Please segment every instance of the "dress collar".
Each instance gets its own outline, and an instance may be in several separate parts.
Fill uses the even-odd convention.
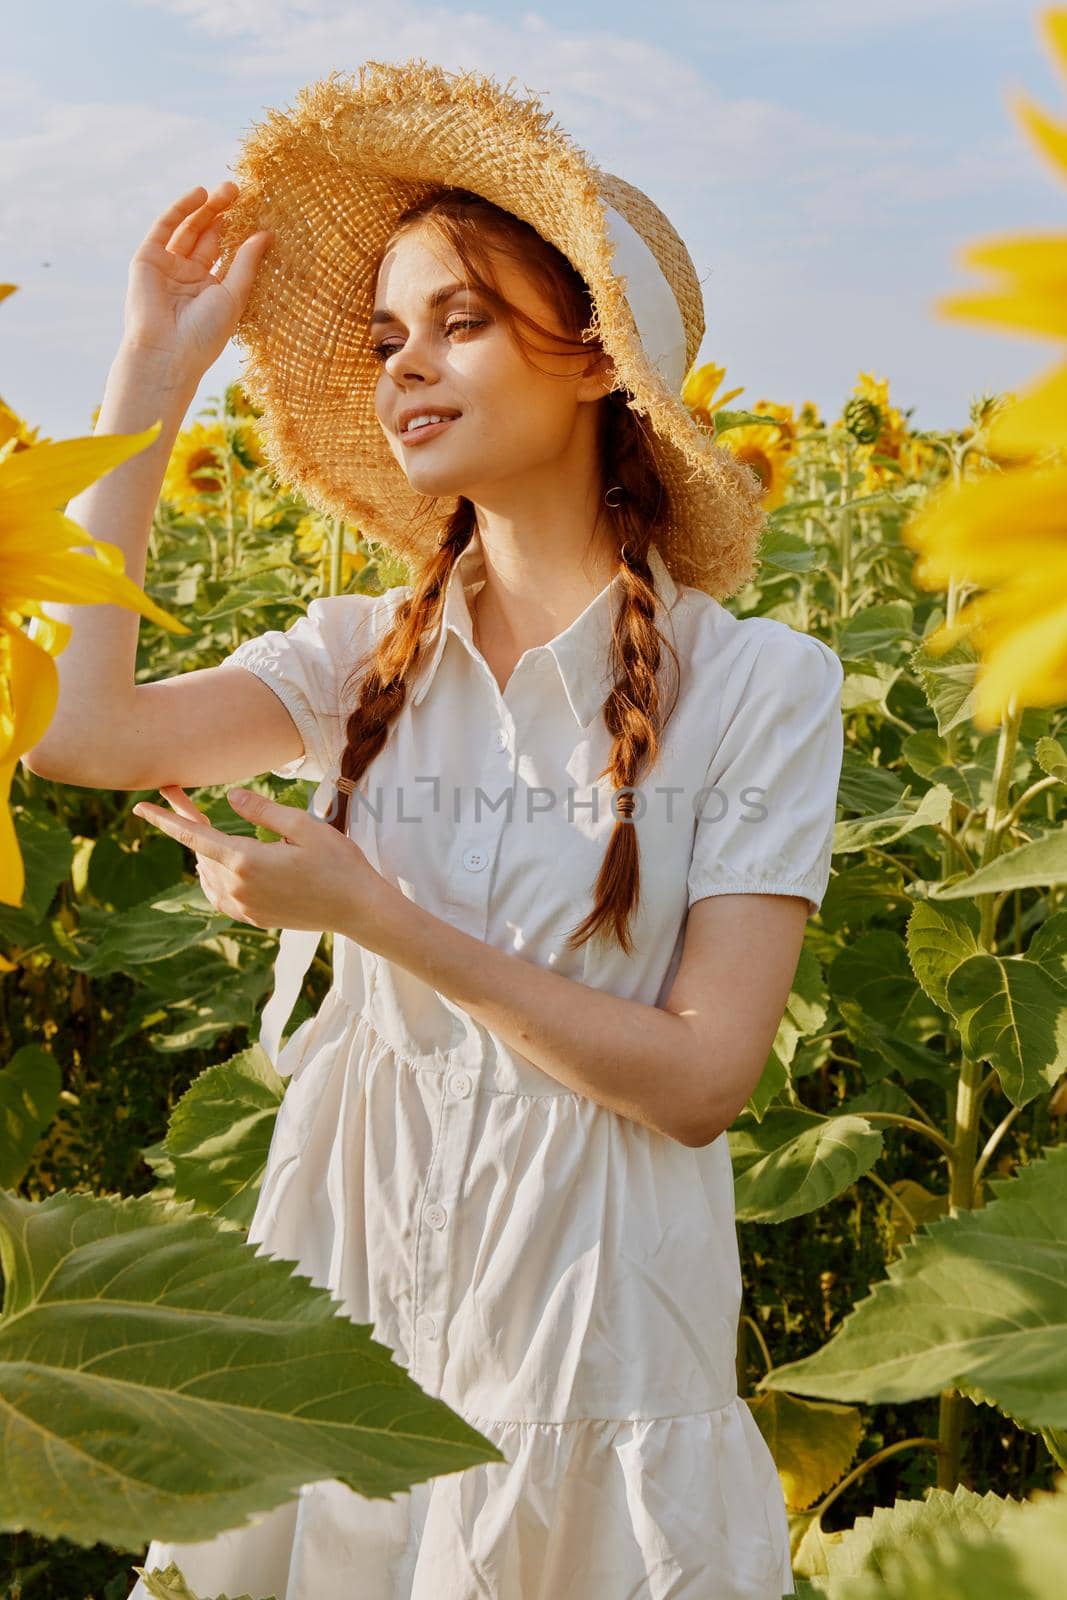
[[[613,616],[622,579],[621,571],[606,585],[575,620],[545,646],[557,664],[570,706],[580,726],[586,727],[602,708],[614,681],[609,669]],[[426,697],[436,674],[450,630],[460,637],[471,654],[475,652],[469,602],[485,583],[485,569],[480,534],[476,528],[468,544],[454,564],[446,584],[442,624],[432,646],[429,661],[418,676],[410,701],[416,707]],[[654,543],[649,547],[648,560],[660,602],[669,612],[680,593]]]

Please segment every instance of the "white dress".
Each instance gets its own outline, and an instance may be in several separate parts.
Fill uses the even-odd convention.
[[[312,1600],[770,1600],[794,1593],[784,1498],[772,1456],[736,1384],[735,1345],[741,1288],[727,1136],[693,1149],[571,1091],[410,971],[335,935],[333,984],[317,1014],[297,1027],[275,1059],[288,1080],[249,1238],[331,1290],[417,1380],[485,1434],[507,1459],[436,1477],[391,1500],[368,1500],[333,1480],[306,1485],[299,1497],[246,1526],[198,1544],[151,1544],[149,1570],[177,1560],[196,1595]],[[559,636],[524,653],[502,693],[472,639],[468,599],[485,574],[477,533],[450,576],[444,623],[369,774],[366,798],[351,797],[349,830],[377,871],[446,922],[523,959],[644,1004],[665,1000],[680,958],[687,908],[700,897],[741,891],[801,895],[817,910],[828,881],[842,743],[839,657],[820,641],[771,618],[738,619],[704,592],[674,583],[656,550],[651,554],[663,629],[677,648],[683,679],[657,767],[637,801],[642,891],[631,956],[593,940],[572,952],[562,942],[584,913],[613,822],[603,708],[615,578]],[[322,815],[341,759],[343,681],[409,589],[317,599],[293,626],[248,640],[226,659],[260,676],[285,703],[304,738],[305,755],[275,772],[321,781],[312,803]],[[262,1037],[271,1055],[320,935],[285,931]]]

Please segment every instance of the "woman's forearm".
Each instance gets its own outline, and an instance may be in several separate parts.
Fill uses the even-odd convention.
[[[409,900],[400,889],[388,884],[382,892],[382,914],[376,921],[374,949],[386,959],[402,966],[455,1002],[561,1084],[634,1121],[692,1147],[709,1141],[709,1090],[707,1070],[694,1060],[692,1036],[685,1019],[660,1007],[622,998],[566,977],[471,937]]]
[[[119,546],[124,553],[126,576],[143,588],[148,544],[154,512],[173,445],[198,385],[189,375],[177,372],[168,353],[121,345],[109,371],[95,431],[96,435],[140,432],[159,420],[161,433],[149,447],[128,458],[69,502],[65,514],[92,536]],[[133,701],[139,613],[110,603],[66,604],[51,601],[42,607],[46,614],[73,627],[69,643],[55,659],[59,680],[59,695],[55,714],[43,739],[28,753],[31,770],[76,782],[83,754],[88,756],[121,727]]]

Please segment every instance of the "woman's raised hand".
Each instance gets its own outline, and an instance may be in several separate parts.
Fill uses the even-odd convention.
[[[217,277],[211,270],[218,257],[222,215],[237,195],[237,185],[227,179],[209,194],[201,185],[183,195],[157,218],[131,260],[125,304],[123,344],[132,349],[148,350],[172,356],[177,374],[196,381],[211,367],[231,337],[242,314],[260,261],[273,236],[270,230],[257,231],[242,242],[225,274]]]

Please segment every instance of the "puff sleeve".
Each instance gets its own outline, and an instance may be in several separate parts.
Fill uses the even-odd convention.
[[[287,630],[271,630],[244,641],[219,663],[220,667],[241,666],[264,681],[284,704],[303,739],[304,754],[293,761],[270,769],[276,776],[321,781],[339,762],[344,735],[344,724],[354,702],[351,693],[343,708],[340,698],[344,683],[371,642],[370,620],[376,596],[353,594],[317,598]]]
[[[709,763],[704,787],[694,806],[697,817],[692,858],[687,880],[688,904],[709,895],[752,892],[804,895],[811,915],[817,911],[828,884],[843,747],[840,690],[844,675],[839,657],[825,643],[775,620],[760,618],[728,675],[723,694],[724,725]]]

